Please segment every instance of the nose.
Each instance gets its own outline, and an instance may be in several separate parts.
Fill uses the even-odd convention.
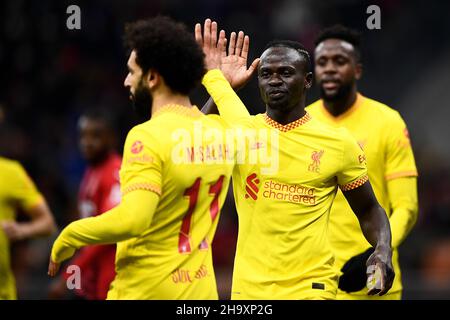
[[[270,78],[268,82],[269,85],[274,86],[278,86],[282,84],[282,81],[280,77],[277,73],[273,73]]]
[[[129,72],[124,80],[124,84],[123,82],[124,86],[124,87],[128,87],[130,86],[129,83],[129,79],[130,75]]]
[[[324,66],[323,71],[326,73],[334,73],[336,72],[336,68],[334,63],[330,60],[328,60]]]

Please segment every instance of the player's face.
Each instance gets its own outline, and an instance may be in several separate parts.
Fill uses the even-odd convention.
[[[102,160],[109,151],[110,149],[110,134],[105,123],[100,120],[92,119],[85,117],[81,117],[79,121],[79,140],[80,150],[85,160],[90,163],[96,163]]]
[[[306,73],[306,63],[295,49],[284,47],[272,47],[263,52],[258,71],[258,81],[261,97],[263,101],[269,108],[288,111],[292,109],[299,104],[303,97],[311,79],[311,73]]]
[[[337,39],[327,39],[320,43],[315,50],[315,76],[320,88],[321,97],[326,100],[338,100],[346,97],[352,92],[352,87],[356,85],[356,81],[361,77],[361,65],[357,63],[353,45],[345,41]]]
[[[125,78],[124,85],[129,91],[129,96],[134,108],[138,115],[146,119],[150,119],[152,104],[152,97],[148,86],[145,80],[145,76],[143,75],[142,70],[136,61],[136,52],[133,50],[131,53],[127,63],[128,71],[127,77]]]

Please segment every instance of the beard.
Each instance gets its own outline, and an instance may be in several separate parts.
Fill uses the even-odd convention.
[[[320,86],[320,95],[324,101],[334,102],[342,100],[349,96],[352,90],[353,85],[352,81],[348,83],[342,83],[338,90],[335,93],[331,94],[327,94],[325,90],[323,88],[321,84]]]
[[[132,102],[134,110],[140,119],[146,121],[151,118],[152,102],[152,97],[149,91],[149,88],[144,85],[142,79],[136,88],[135,93],[131,95]]]

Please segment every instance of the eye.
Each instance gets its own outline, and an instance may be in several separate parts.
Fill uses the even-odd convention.
[[[326,62],[326,60],[324,59],[319,59],[316,63],[316,65],[321,66],[325,66]]]
[[[260,72],[260,77],[265,78],[267,78],[269,76],[269,72],[265,70],[264,70]]]
[[[343,58],[344,57],[339,57],[338,59],[337,57],[336,63],[341,66],[346,64],[347,63],[347,59]]]

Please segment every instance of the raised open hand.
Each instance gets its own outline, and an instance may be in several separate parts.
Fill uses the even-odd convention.
[[[247,61],[249,49],[249,37],[240,31],[236,38],[236,33],[232,31],[230,38],[228,51],[228,55],[222,55],[221,64],[221,70],[234,89],[237,90],[243,87],[248,82],[255,71],[259,63],[259,58],[255,59],[248,69],[247,66]]]
[[[226,56],[226,44],[225,33],[222,29],[219,34],[219,38],[217,38],[217,24],[215,21],[211,21],[211,19],[206,19],[204,23],[203,34],[202,33],[202,29],[200,23],[195,24],[195,38],[200,47],[202,48],[205,55],[205,66],[208,70],[217,69],[221,69],[221,61],[222,57]]]

